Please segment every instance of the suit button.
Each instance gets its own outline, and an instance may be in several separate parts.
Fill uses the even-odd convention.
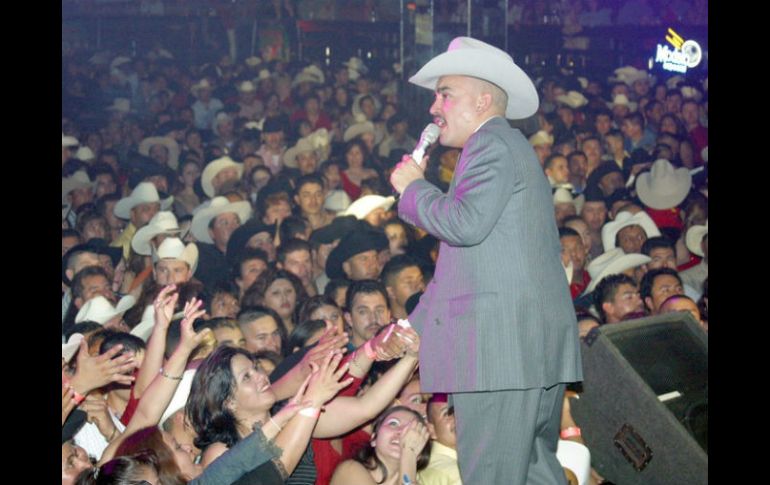
[[[435,320],[434,318],[435,325],[438,326],[441,324],[438,318],[436,318]]]

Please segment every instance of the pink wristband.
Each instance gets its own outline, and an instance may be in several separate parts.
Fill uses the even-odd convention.
[[[73,395],[73,400],[77,406],[78,405],[85,399],[85,396],[79,393],[73,388],[70,386],[71,391],[72,389]]]
[[[321,412],[320,408],[307,407],[300,410],[298,414],[308,417],[313,418],[317,418],[320,416],[320,412]]]
[[[369,340],[363,346],[365,354],[368,358],[372,360],[376,360],[377,355],[375,351],[371,348],[371,344]]]
[[[581,429],[578,427],[573,427],[575,426],[571,427],[568,427],[561,431],[560,436],[562,439],[566,439],[572,437],[581,436]]]

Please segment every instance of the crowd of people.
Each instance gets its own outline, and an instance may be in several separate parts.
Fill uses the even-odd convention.
[[[158,48],[135,58],[103,52],[71,53],[62,62],[62,483],[286,483],[291,484],[460,483],[452,401],[444,394],[421,393],[418,364],[421,338],[405,321],[433,277],[440,241],[398,217],[389,177],[397,162],[415,146],[420,127],[409,127],[409,119],[428,107],[404,105],[397,73],[356,58],[331,66],[223,57],[217,64],[183,65],[167,50]],[[708,329],[708,78],[654,75],[636,67],[623,65],[606,78],[557,73],[536,79],[541,105],[525,133],[553,190],[553,211],[562,249],[561,258],[581,336],[602,325],[669,312],[689,312],[705,333]],[[460,150],[432,147],[425,177],[439,188],[450,185]],[[562,440],[583,444],[579,425],[570,416],[568,391],[562,415]],[[562,460],[570,483],[602,483],[598,472],[572,469]]]

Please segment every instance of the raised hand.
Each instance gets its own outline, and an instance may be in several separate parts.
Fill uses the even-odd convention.
[[[349,340],[348,335],[344,333],[339,334],[337,329],[331,325],[327,323],[327,328],[325,332],[321,337],[317,344],[308,351],[302,360],[301,364],[303,373],[307,375],[312,372],[311,363],[319,367],[330,352],[337,354],[344,354],[346,350],[345,347]]]
[[[63,381],[62,384],[62,426],[63,426],[67,418],[72,411],[77,405],[74,395],[74,391],[68,383]]]
[[[404,342],[406,354],[415,357],[419,357],[420,341],[419,335],[412,327],[404,328],[397,325],[394,332],[397,338],[403,342]]]
[[[96,425],[100,433],[109,441],[115,434],[116,428],[110,416],[106,400],[102,395],[96,395],[90,394],[80,405],[80,409],[86,412],[88,421]]]
[[[382,330],[378,332],[376,336],[371,339],[371,348],[376,352],[377,356],[375,360],[380,361],[388,361],[403,355],[406,348],[406,342],[398,336],[395,329],[400,328],[395,324],[390,324]]]
[[[324,359],[320,366],[314,363],[310,364],[313,369],[303,399],[311,401],[313,406],[319,408],[334,397],[339,391],[352,383],[354,378],[350,377],[341,381],[348,369],[349,364],[339,365],[343,354],[334,352],[329,352]]]
[[[429,432],[426,426],[423,424],[416,418],[408,424],[402,432],[400,441],[402,452],[412,454],[416,458],[420,453],[426,444],[429,438]]]
[[[195,332],[193,328],[194,321],[205,314],[205,308],[201,308],[203,301],[194,297],[186,303],[183,312],[184,316],[180,324],[180,333],[181,331],[179,346],[183,345],[191,352],[211,333],[211,329],[206,328],[199,332]]]
[[[179,296],[178,292],[175,292],[177,285],[171,284],[162,288],[154,301],[154,321],[156,326],[160,325],[167,328],[170,323],[174,313],[174,309]]]
[[[122,344],[116,345],[102,355],[91,356],[88,349],[87,339],[82,339],[77,358],[77,372],[71,381],[72,387],[81,394],[85,394],[91,390],[101,387],[112,382],[130,385],[134,380],[134,376],[128,374],[135,369],[136,363],[133,353],[125,353],[116,357],[123,349]]]

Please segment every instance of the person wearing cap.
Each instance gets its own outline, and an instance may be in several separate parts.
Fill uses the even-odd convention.
[[[329,279],[346,278],[354,281],[366,279],[378,279],[382,268],[379,256],[379,252],[389,248],[389,243],[383,232],[370,228],[368,224],[359,221],[359,225],[341,238],[338,245],[329,254],[326,264],[326,273]]]
[[[199,252],[198,267],[194,274],[195,278],[201,281],[206,288],[212,288],[217,282],[229,279],[230,273],[226,255],[230,238],[234,231],[251,217],[251,207],[248,201],[230,202],[226,197],[218,196],[213,198],[208,206],[202,208],[194,215],[191,226],[191,233],[196,239]]]
[[[627,254],[636,253],[640,253],[643,244],[648,238],[662,235],[650,217],[643,211],[639,210],[633,214],[632,211],[624,209],[619,212],[614,220],[606,223],[602,228],[602,242],[604,250],[607,251],[618,246]]]
[[[544,165],[545,160],[552,154],[552,148],[554,141],[554,137],[545,131],[541,130],[529,137],[529,142],[532,146],[537,156],[538,160],[541,165]]]
[[[625,188],[625,182],[622,170],[614,163],[603,162],[596,169],[591,172],[586,182],[586,187],[598,187],[601,191],[602,195],[606,198],[616,191]]]
[[[560,256],[560,246],[553,214],[552,194],[537,157],[526,138],[505,119],[527,119],[538,111],[539,100],[534,84],[506,52],[470,37],[453,38],[447,51],[429,61],[409,82],[435,91],[435,100],[429,111],[440,128],[440,144],[463,149],[447,194],[424,179],[424,168],[409,156],[404,156],[389,179],[400,196],[399,217],[440,240],[440,254],[433,279],[408,319],[417,331],[425,337],[420,357],[422,392],[450,392],[457,416],[458,456],[463,483],[504,483],[519,485],[529,482],[563,483],[564,473],[555,455],[565,383],[583,380],[577,323]]]
[[[141,182],[135,187],[130,195],[119,200],[113,209],[116,217],[130,221],[118,238],[112,241],[111,246],[123,248],[123,258],[128,260],[131,248],[131,241],[138,230],[145,226],[159,211],[168,209],[173,202],[173,196],[161,200],[155,185],[149,182]]]
[[[153,273],[155,281],[159,286],[164,286],[172,284],[179,286],[191,280],[197,267],[198,257],[198,250],[195,243],[189,243],[185,245],[178,237],[166,237],[157,249],[153,248]]]
[[[79,146],[79,141],[74,136],[64,135],[62,132],[62,166],[71,158],[75,157],[75,154]]]
[[[339,243],[344,236],[357,226],[357,219],[353,216],[338,216],[329,224],[313,231],[310,236],[309,241],[311,245],[311,249],[313,265],[314,283],[320,294],[323,293],[330,279],[326,272],[326,265],[330,254]]]
[[[209,130],[216,114],[224,108],[224,104],[217,98],[212,97],[212,90],[213,88],[208,79],[204,78],[191,87],[191,92],[196,100],[191,106],[194,116],[194,123],[196,128],[200,130]]]
[[[381,228],[388,219],[388,212],[395,202],[395,196],[390,196],[386,197],[379,195],[363,195],[355,201],[344,211],[340,215],[345,216],[352,215],[358,219],[367,222],[371,227]]]
[[[689,195],[692,185],[692,177],[688,169],[684,167],[676,168],[668,160],[658,159],[652,165],[651,169],[638,175],[635,185],[636,191],[640,200],[644,205],[645,210],[659,228],[673,228],[677,234],[684,226],[682,220],[680,206]]]

